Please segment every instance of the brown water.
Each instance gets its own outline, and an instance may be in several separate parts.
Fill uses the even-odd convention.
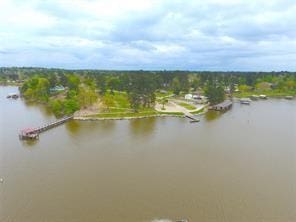
[[[44,108],[25,104],[22,100],[7,100],[5,95],[16,90],[10,87],[0,87],[1,124],[0,175],[4,180],[0,185],[0,222],[91,222],[95,221],[112,222],[149,222],[155,219],[167,218],[173,221],[184,217],[191,221],[214,222],[218,221],[241,222],[289,222],[296,221],[296,101],[272,100],[254,102],[249,106],[237,104],[229,111],[221,116],[211,112],[202,119],[200,123],[190,124],[187,119],[169,118],[153,118],[140,120],[122,121],[83,122],[74,121],[41,134],[40,140],[35,143],[27,143],[18,140],[18,130],[25,127],[39,126],[54,119]]]

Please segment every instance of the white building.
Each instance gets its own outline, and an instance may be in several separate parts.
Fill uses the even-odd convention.
[[[186,94],[185,97],[186,100],[190,100],[193,99],[193,95],[191,94]]]

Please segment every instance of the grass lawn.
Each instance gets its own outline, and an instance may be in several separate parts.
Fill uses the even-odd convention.
[[[100,113],[92,115],[88,115],[87,117],[104,118],[117,118],[134,117],[146,117],[160,115],[174,115],[183,116],[184,114],[180,112],[158,112],[152,109],[144,109],[137,112],[112,112]]]
[[[103,97],[102,95],[102,100],[104,104],[108,107],[109,107],[110,112],[112,109],[115,113],[117,108],[121,113],[125,108],[126,110],[130,109],[130,104],[128,100],[127,94],[124,92],[122,92],[114,91],[114,94],[111,94],[111,92],[107,92]]]
[[[196,108],[196,107],[190,104],[183,102],[181,102],[177,104],[189,110],[195,110]]]
[[[203,112],[204,112],[204,108],[203,108],[199,110],[194,112],[189,112],[192,114],[199,114]]]
[[[173,94],[173,91],[168,91],[165,93],[164,93],[157,91],[155,94],[156,97],[159,98],[164,98],[169,96]]]
[[[114,95],[109,92],[107,92],[102,98],[102,100],[108,108],[105,109],[100,113],[86,116],[88,117],[103,118],[114,118],[135,117],[144,117],[148,116],[165,115],[181,115],[179,116],[185,115],[181,112],[159,112],[155,110],[152,108],[142,108],[137,111],[139,112],[135,112],[130,108],[130,104],[128,100],[127,93],[123,92],[114,91]],[[171,92],[168,92],[169,95],[171,95]]]
[[[87,116],[88,117],[106,118],[116,118],[133,117],[137,117],[148,116],[152,116],[157,114],[157,112],[145,113],[137,112],[139,113],[133,112],[127,112],[125,113],[101,113],[93,115]]]

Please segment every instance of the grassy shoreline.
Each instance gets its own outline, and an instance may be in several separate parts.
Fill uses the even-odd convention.
[[[234,93],[233,96],[239,98],[247,97],[251,97],[253,95],[261,95],[261,94],[265,95],[269,97],[279,98],[283,98],[287,96],[296,96],[296,92],[294,91],[286,91],[284,92],[272,90],[267,90],[263,91],[256,91],[244,92]]]
[[[184,117],[184,114],[180,112],[171,112],[173,113],[167,112],[169,113],[159,112],[144,113],[138,112],[140,113],[101,113],[92,115],[82,116],[77,116],[73,118],[76,120],[119,120],[138,119],[146,118],[159,117]]]

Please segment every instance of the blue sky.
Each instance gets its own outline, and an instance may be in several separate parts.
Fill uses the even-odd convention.
[[[287,70],[296,71],[296,0],[290,0],[135,0],[0,0],[0,66],[26,66],[53,67],[75,69],[162,69],[205,70],[276,71]]]

